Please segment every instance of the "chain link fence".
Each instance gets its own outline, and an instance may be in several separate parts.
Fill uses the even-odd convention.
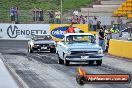
[[[43,12],[43,17],[42,15],[43,19],[41,22],[39,19],[39,17],[36,17],[36,20],[34,20],[34,15],[32,10],[20,10],[19,12],[18,19],[19,23],[23,23],[21,24],[26,23],[30,23],[28,24],[33,23],[40,23],[47,24],[51,23],[55,24],[55,11],[53,11],[53,16],[51,19],[49,12],[50,14],[51,10],[48,10]],[[5,11],[0,11],[0,23],[12,23],[10,14],[9,10],[3,10]],[[68,13],[61,13],[63,14],[62,17],[62,21],[60,18],[60,23],[64,24],[67,23],[65,24],[71,23],[71,12],[66,12]],[[17,19],[16,14],[15,16],[15,22]]]

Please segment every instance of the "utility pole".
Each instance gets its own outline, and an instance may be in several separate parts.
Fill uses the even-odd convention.
[[[62,15],[63,17],[62,13],[63,15],[63,4],[62,6],[63,2],[62,0],[61,1],[61,25],[62,23]]]

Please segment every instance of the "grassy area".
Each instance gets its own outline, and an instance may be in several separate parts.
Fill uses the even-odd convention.
[[[63,9],[66,10],[78,8],[81,6],[87,5],[92,3],[94,0],[63,0]]]
[[[27,21],[31,22],[32,20],[32,10],[35,6],[37,8],[42,8],[45,12],[46,15],[47,13],[46,14],[47,10],[49,10],[54,9],[52,10],[62,9],[60,8],[61,6],[61,0],[0,0],[0,22],[10,22],[9,9],[11,7],[19,6],[20,10],[20,21],[23,22],[27,22]],[[63,11],[66,11],[72,9],[79,8],[80,6],[84,6],[93,2],[93,0],[63,0]]]

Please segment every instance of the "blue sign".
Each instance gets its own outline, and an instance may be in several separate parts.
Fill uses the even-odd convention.
[[[56,28],[51,31],[51,35],[57,38],[63,39],[64,37],[65,32],[66,34],[66,29],[70,26],[63,26],[65,27],[60,27]]]

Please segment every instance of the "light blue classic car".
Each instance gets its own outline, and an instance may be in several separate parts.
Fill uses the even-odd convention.
[[[101,65],[102,63],[103,51],[101,47],[95,43],[95,38],[93,34],[87,33],[69,33],[64,35],[66,36],[64,37],[63,41],[59,42],[57,42],[56,51],[56,52],[58,55],[58,63],[61,64],[65,64],[67,67],[70,63],[71,62],[89,62],[89,64],[93,64],[96,60],[97,65]]]

